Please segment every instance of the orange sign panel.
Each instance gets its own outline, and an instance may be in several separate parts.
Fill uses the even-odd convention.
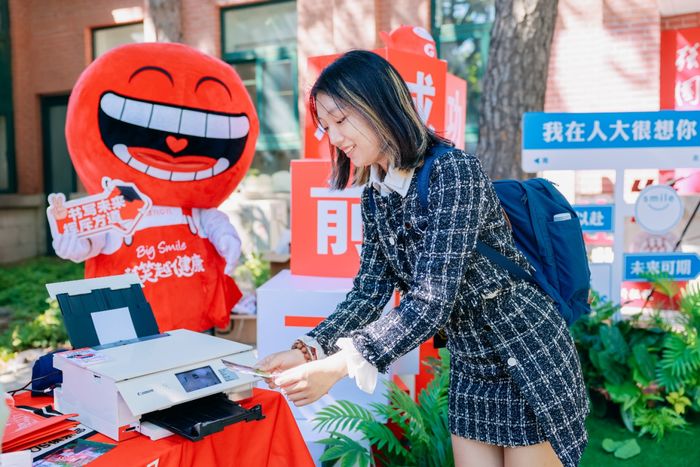
[[[362,224],[360,206],[361,188],[348,188],[344,190],[332,190],[328,184],[331,167],[330,160],[292,160],[291,167],[292,188],[291,193],[291,229],[292,233],[290,270],[293,275],[300,275],[330,277],[354,277],[358,271],[362,237]]]
[[[461,149],[465,149],[465,135],[467,96],[467,85],[465,81],[449,73],[446,76],[445,126],[444,136],[448,139],[454,142],[456,147]]]

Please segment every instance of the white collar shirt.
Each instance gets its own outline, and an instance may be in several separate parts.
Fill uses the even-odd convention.
[[[408,192],[413,175],[415,169],[402,170],[397,168],[393,165],[389,167],[388,171],[383,180],[380,177],[380,168],[375,164],[370,167],[370,174],[369,181],[375,189],[379,192],[381,196],[386,196],[393,192],[399,193],[404,198]]]

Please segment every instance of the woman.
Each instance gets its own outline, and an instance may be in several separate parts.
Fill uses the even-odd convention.
[[[419,117],[406,86],[396,70],[384,59],[368,51],[352,51],[343,55],[324,70],[310,92],[311,111],[337,151],[331,182],[337,190],[346,187],[354,165],[354,185],[367,184],[361,196],[364,234],[360,268],[351,291],[330,316],[286,351],[271,355],[259,362],[260,369],[278,374],[270,384],[280,386],[298,407],[316,401],[344,376],[354,377],[361,390],[373,391],[378,370],[384,372],[392,362],[444,328],[451,353],[449,419],[455,463],[459,466],[577,465],[587,440],[584,422],[589,406],[573,341],[552,300],[537,287],[514,278],[475,251],[477,238],[527,268],[527,261],[516,248],[492,185],[476,157],[455,149],[441,151],[431,166],[427,211],[421,207],[416,188],[417,171],[434,146],[449,144],[426,127]],[[401,293],[400,305],[382,316],[381,311],[396,287]]]

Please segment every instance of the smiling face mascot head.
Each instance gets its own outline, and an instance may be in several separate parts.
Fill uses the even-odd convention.
[[[83,72],[74,88],[69,101],[66,126],[68,148],[76,171],[89,193],[94,194],[103,191],[101,181],[104,176],[134,183],[158,205],[207,208],[220,205],[240,182],[252,162],[259,126],[254,106],[241,80],[233,68],[222,61],[184,45],[171,43],[141,43],[121,46],[101,56]]]

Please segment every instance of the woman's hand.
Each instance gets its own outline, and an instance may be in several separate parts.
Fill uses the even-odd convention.
[[[291,368],[304,364],[306,360],[303,353],[298,348],[290,350],[274,353],[266,357],[257,363],[256,363],[255,367],[267,373],[275,375]],[[264,379],[272,390],[278,386],[270,379]]]
[[[335,383],[347,374],[347,365],[345,356],[342,351],[331,356],[304,364],[285,371],[274,378],[274,383],[281,388],[289,400],[299,407],[315,402],[328,392]]]

